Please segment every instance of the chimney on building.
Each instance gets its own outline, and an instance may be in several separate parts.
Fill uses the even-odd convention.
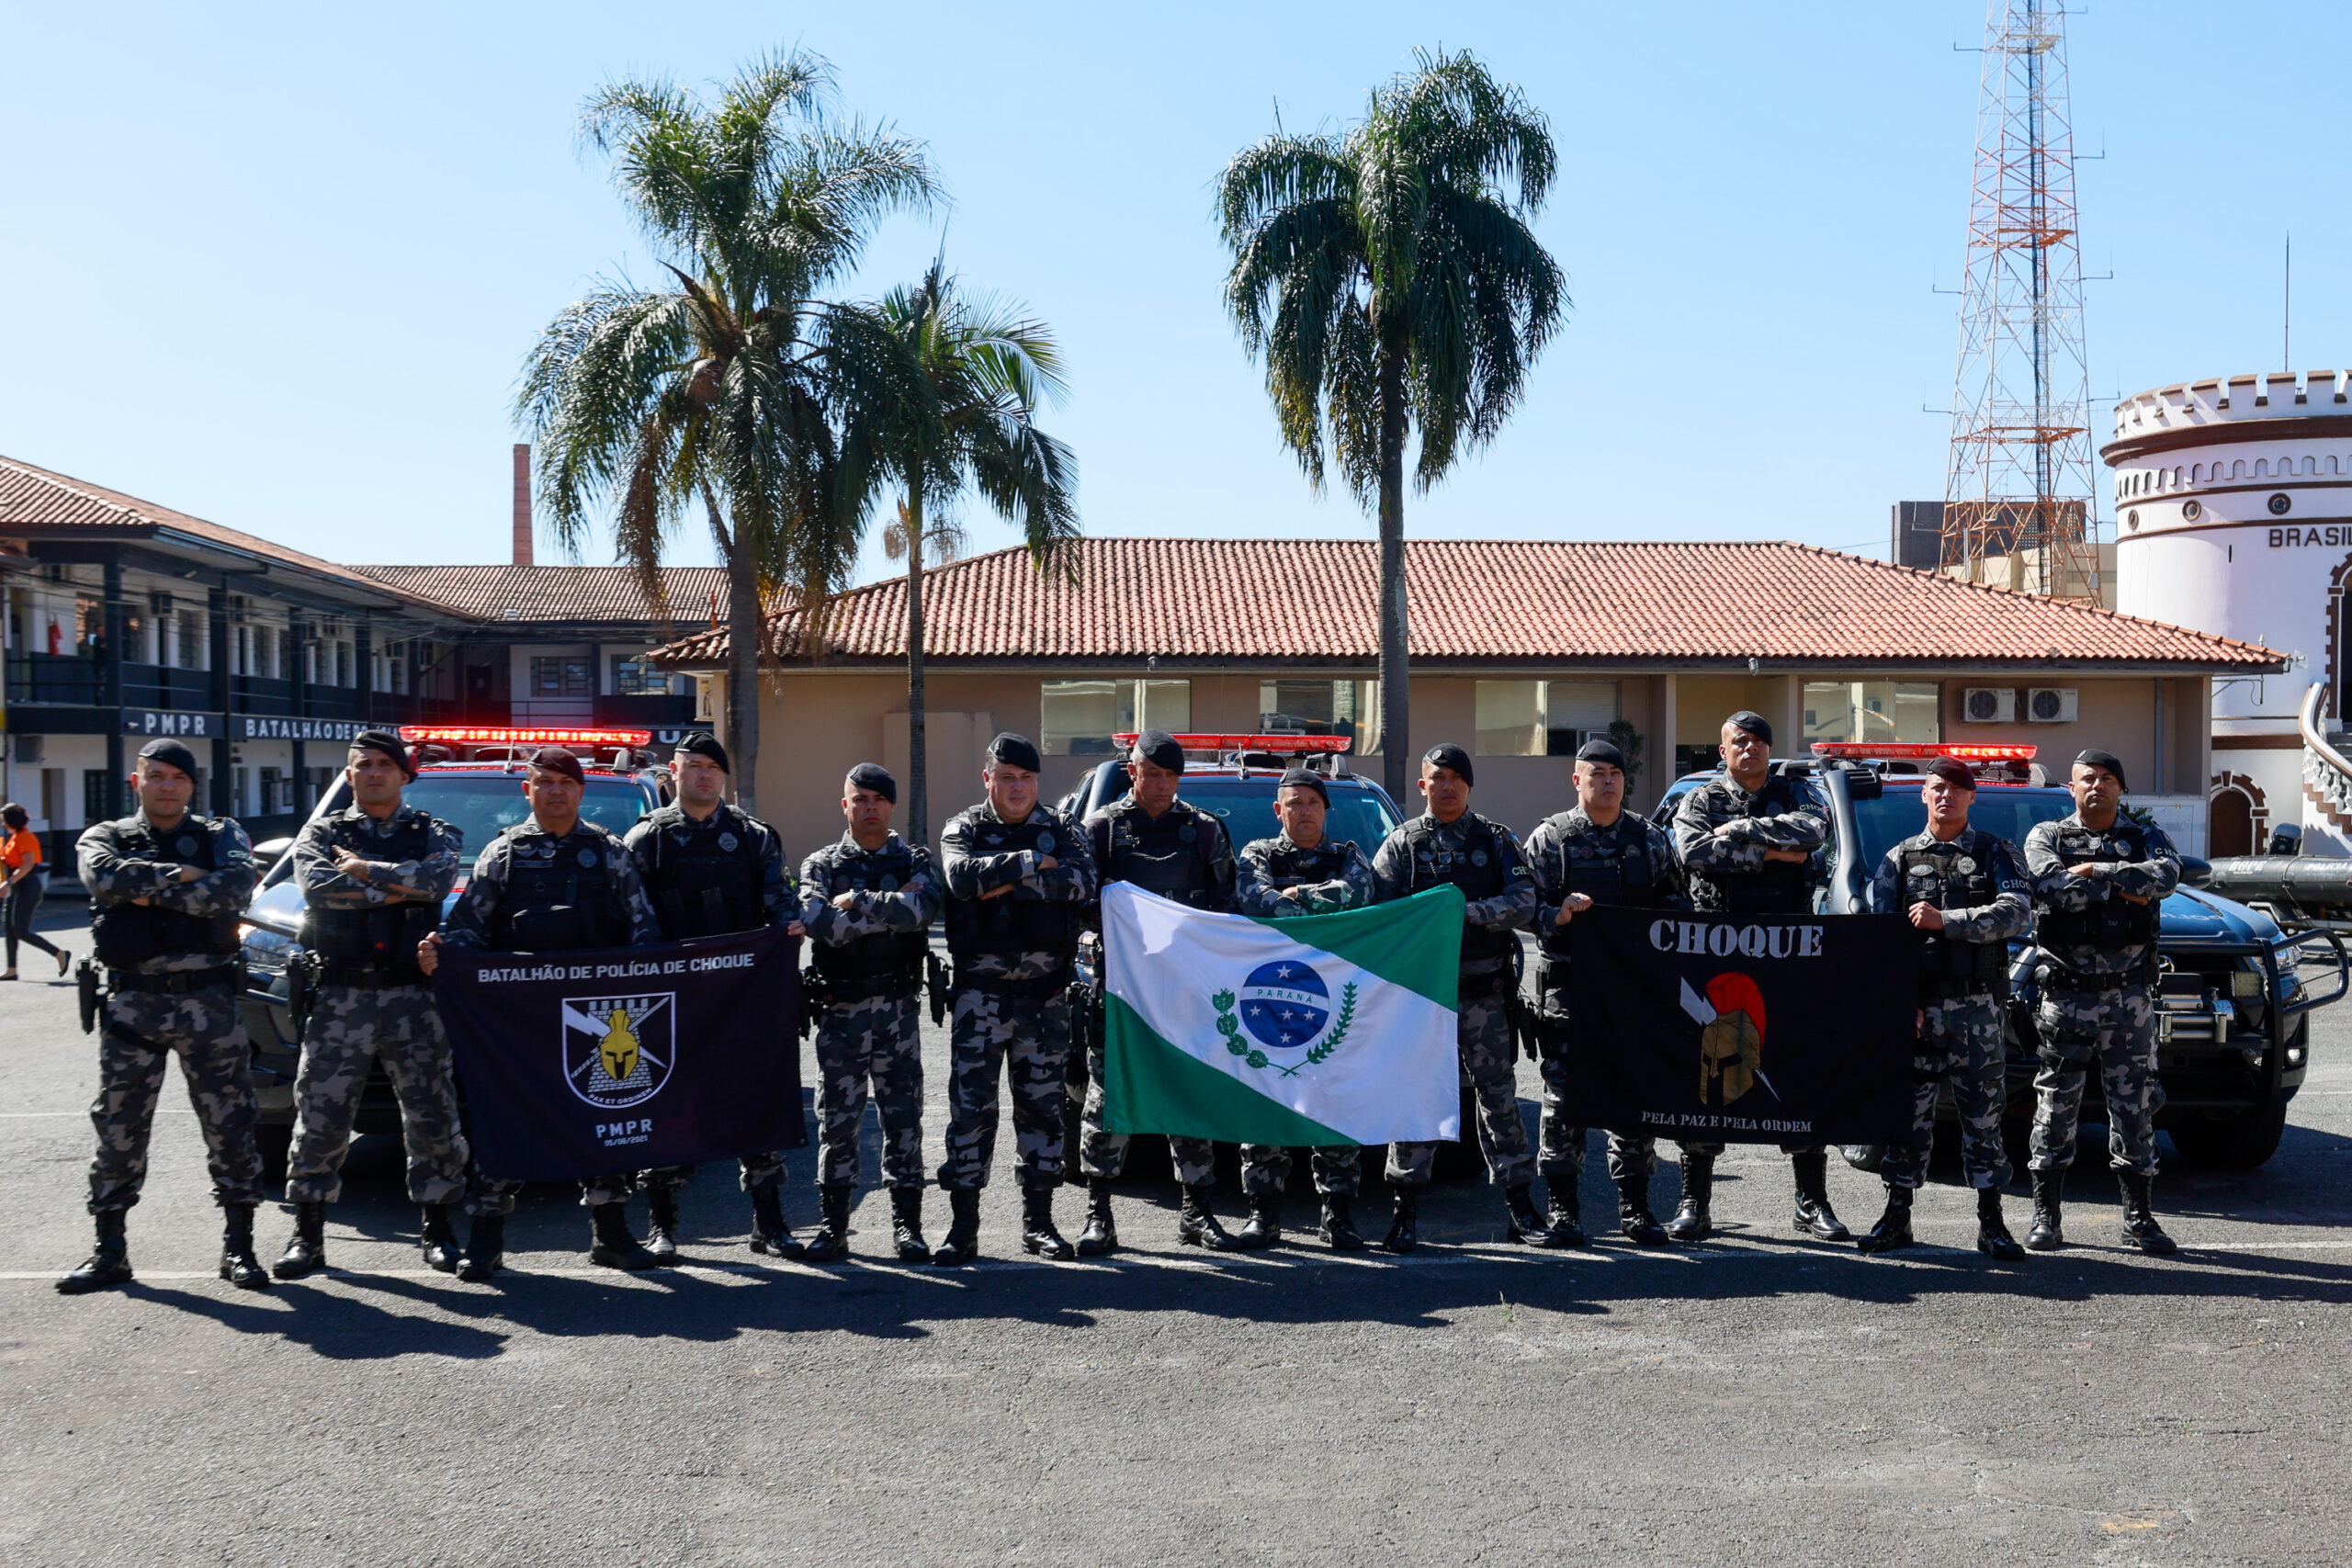
[[[533,564],[531,451],[530,444],[515,444],[513,449],[512,559],[514,565],[526,567]]]

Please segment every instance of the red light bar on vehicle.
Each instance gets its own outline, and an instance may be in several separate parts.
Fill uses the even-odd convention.
[[[402,726],[400,734],[408,742],[468,745],[529,744],[639,748],[650,745],[653,732],[647,729],[537,728],[514,728],[492,727],[443,726]]]
[[[1290,734],[1230,735],[1175,733],[1172,738],[1182,750],[1204,751],[1252,750],[1277,752],[1324,753],[1344,753],[1352,749],[1351,737]],[[1124,749],[1132,748],[1138,736],[1135,733],[1115,734],[1111,738]]]
[[[1944,757],[1969,762],[2030,762],[2039,750],[2034,744],[1995,744],[1855,742],[1814,742],[1810,748],[1817,755],[1861,760],[1927,759]]]

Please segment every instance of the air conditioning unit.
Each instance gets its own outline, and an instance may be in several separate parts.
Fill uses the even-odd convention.
[[[18,764],[38,765],[43,761],[43,735],[19,734],[10,738],[14,761]]]
[[[2029,723],[2073,723],[2077,718],[2077,690],[2071,688],[2028,688],[2026,694],[2026,710],[2023,716]]]
[[[2016,717],[2017,694],[2015,688],[1964,688],[1960,717],[1965,723],[2013,723]]]

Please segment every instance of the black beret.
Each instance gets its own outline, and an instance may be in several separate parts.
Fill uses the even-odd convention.
[[[540,748],[530,757],[528,765],[535,770],[541,769],[561,773],[575,782],[584,784],[584,771],[577,755],[562,747],[548,746]]]
[[[1951,757],[1938,757],[1927,764],[1925,771],[1927,774],[1942,780],[1957,787],[1964,788],[1973,792],[1977,789],[1977,781],[1973,773],[1964,764]]]
[[[416,769],[405,743],[396,732],[381,729],[368,729],[354,737],[350,743],[350,749],[356,750],[373,750],[383,754],[394,762],[408,779],[416,777]]]
[[[1770,723],[1760,715],[1751,710],[1741,710],[1729,716],[1724,721],[1724,728],[1732,728],[1754,735],[1770,745],[1774,738]]]
[[[1424,754],[1423,762],[1427,765],[1453,770],[1467,784],[1475,787],[1473,764],[1468,753],[1458,744],[1448,742],[1433,746]]]
[[[1575,761],[1608,764],[1623,772],[1626,766],[1624,756],[1620,749],[1609,741],[1596,739],[1587,741],[1577,753]]]
[[[898,797],[895,777],[885,768],[874,762],[861,762],[849,771],[844,781],[851,789],[863,789],[878,795],[890,803],[896,804]]]
[[[1137,760],[1146,761],[1164,769],[1180,773],[1185,770],[1185,760],[1183,750],[1170,733],[1162,729],[1149,728],[1139,733],[1132,748],[1132,756]]]
[[[697,730],[684,737],[675,748],[675,755],[695,754],[706,757],[720,768],[722,772],[731,774],[730,760],[724,747],[712,733]]]
[[[199,768],[194,751],[180,740],[165,738],[157,738],[147,742],[137,754],[140,760],[157,760],[186,773],[193,781]]]
[[[1328,806],[1329,798],[1327,782],[1321,774],[1306,768],[1291,768],[1283,774],[1278,783],[1278,790],[1294,786],[1309,788],[1317,793]]]
[[[994,738],[988,748],[987,756],[990,763],[1001,763],[1034,773],[1042,771],[1041,758],[1036,746],[1025,738],[1010,732],[1001,732]]]
[[[2084,749],[2074,760],[2074,765],[2090,765],[2102,768],[2112,773],[2120,786],[2128,789],[2124,769],[2120,760],[2112,753],[2099,749]]]

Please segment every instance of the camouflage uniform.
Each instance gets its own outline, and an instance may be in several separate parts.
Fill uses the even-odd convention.
[[[2072,1162],[2086,1073],[2096,1059],[2107,1098],[2112,1169],[2151,1177],[2156,1170],[2154,1116],[2163,1102],[2156,1077],[2156,1029],[2153,987],[2156,955],[2154,939],[2120,945],[2052,942],[2052,915],[2092,912],[2122,894],[2149,898],[2148,931],[2155,930],[2154,908],[2178,886],[2181,865],[2177,852],[2162,829],[2132,822],[2120,814],[2112,828],[2097,833],[2084,827],[2078,815],[2036,825],[2026,837],[2025,865],[2041,922],[2037,1026],[2041,1043],[2030,1158],[2035,1171],[2064,1171]],[[2098,876],[2071,877],[2064,867],[2086,861],[2103,863],[2106,871]]]
[[[1374,903],[1376,890],[1371,864],[1352,841],[1326,840],[1312,852],[1301,850],[1285,832],[1245,845],[1238,859],[1234,899],[1237,912],[1262,919],[1339,912]],[[1361,1147],[1348,1145],[1318,1146],[1312,1151],[1313,1183],[1318,1193],[1355,1197],[1361,1186]],[[1294,1162],[1290,1149],[1280,1145],[1245,1145],[1241,1147],[1243,1191],[1253,1196],[1283,1192]],[[1284,889],[1297,889],[1295,897],[1283,897]]]
[[[424,1205],[451,1203],[462,1194],[469,1151],[460,1125],[448,1043],[430,985],[414,968],[413,946],[390,965],[386,984],[341,981],[333,968],[312,994],[295,1089],[300,1130],[288,1166],[286,1197],[290,1201],[334,1201],[371,1061],[381,1060],[400,1106],[407,1159],[407,1186],[410,1198]],[[379,909],[392,902],[391,886],[413,890],[436,925],[439,908],[456,881],[462,844],[457,829],[405,804],[381,823],[355,806],[306,824],[292,851],[295,881],[312,910]],[[430,848],[419,859],[384,860],[388,843],[422,831]],[[366,883],[337,869],[334,851],[345,848],[372,863]]]
[[[1011,1078],[1018,1178],[1023,1189],[1051,1190],[1064,1180],[1064,1116],[1070,1019],[1064,992],[1072,973],[1072,947],[1040,946],[1030,951],[956,951],[952,1024],[949,1125],[938,1180],[944,1190],[976,1190],[987,1186],[998,1126],[1000,1074]],[[978,920],[987,911],[956,908],[980,904],[980,893],[1001,886],[1015,889],[988,902],[1065,904],[1072,946],[1081,908],[1096,895],[1096,874],[1086,833],[1041,802],[1021,824],[1006,824],[985,800],[952,818],[943,836],[938,865],[950,902],[945,911],[953,949],[959,921]],[[1050,855],[1057,866],[1040,871],[1037,862]]]
[[[1230,845],[1221,820],[1178,797],[1156,822],[1128,795],[1096,813],[1086,822],[1099,883],[1124,880],[1198,908],[1221,912],[1231,903],[1235,873]],[[1081,1113],[1080,1167],[1089,1179],[1115,1180],[1124,1169],[1131,1134],[1109,1132],[1104,1125],[1106,1043],[1096,1029],[1087,1049],[1089,1085]],[[1114,872],[1122,825],[1150,826],[1162,839],[1180,840],[1170,853],[1147,865],[1159,874],[1156,884]],[[1213,1140],[1171,1134],[1168,1139],[1178,1182],[1186,1187],[1207,1187],[1215,1181],[1215,1147]],[[1099,909],[1090,921],[1096,945],[1098,982],[1102,976]]]
[[[760,911],[763,925],[784,927],[798,917],[797,890],[785,858],[780,838],[770,825],[723,802],[715,808],[727,824],[754,844],[760,875]],[[674,801],[650,813],[630,828],[623,840],[648,896],[661,912],[657,890],[662,885],[662,858],[656,835],[670,834],[682,842],[696,824]],[[740,1185],[744,1193],[786,1183],[786,1165],[782,1150],[748,1154],[740,1158]],[[673,1166],[637,1172],[636,1180],[650,1190],[674,1192],[690,1182],[695,1167]],[[683,940],[698,933],[671,930],[665,923],[661,940]]]
[[[1624,811],[1607,828],[1597,827],[1580,806],[1539,823],[1524,850],[1537,898],[1532,927],[1540,940],[1556,930],[1557,914],[1571,892],[1572,867],[1604,866],[1616,873],[1629,854],[1638,854],[1645,871],[1645,908],[1687,908],[1689,904],[1671,841],[1665,830],[1632,811]],[[1563,1110],[1567,1064],[1561,1051],[1546,1048],[1540,1063],[1544,1092],[1538,1145],[1538,1169],[1548,1179],[1583,1173],[1587,1160],[1588,1129],[1568,1123]],[[1560,1039],[1568,1026],[1566,962],[1547,949],[1542,956],[1535,998],[1540,1026],[1547,1039]],[[1656,1138],[1607,1132],[1607,1168],[1613,1182],[1651,1177],[1657,1169]]]
[[[443,942],[451,950],[509,950],[509,942],[497,935],[501,923],[521,911],[509,905],[508,891],[518,858],[603,867],[616,910],[611,912],[613,929],[626,934],[611,945],[646,946],[660,940],[659,917],[645,891],[634,862],[621,840],[583,818],[561,838],[548,833],[533,816],[501,833],[481,850],[465,890],[448,913],[442,931]],[[524,1181],[486,1176],[476,1168],[467,1206],[470,1214],[511,1214]],[[616,1171],[582,1181],[582,1205],[591,1207],[625,1201],[633,1188],[632,1173]]]
[[[170,1054],[178,1053],[207,1147],[214,1200],[225,1209],[251,1209],[261,1201],[262,1163],[254,1134],[255,1100],[250,1068],[251,1046],[242,1021],[232,953],[165,952],[110,969],[100,1044],[100,1088],[90,1111],[98,1145],[90,1168],[90,1213],[127,1210],[138,1201],[145,1176],[152,1127]],[[189,817],[169,833],[156,833],[142,813],[86,829],[77,844],[78,874],[96,910],[104,911],[148,897],[153,908],[208,921],[233,916],[244,909],[258,878],[248,840],[236,821]],[[146,856],[198,853],[200,839],[187,829],[216,829],[212,869],[194,881],[179,882],[182,860]],[[181,992],[131,989],[138,977],[209,975],[227,970],[216,982]]]
[[[1467,811],[1450,825],[1426,814],[1390,832],[1372,861],[1378,901],[1394,900],[1464,874],[1490,879],[1501,891],[1466,903],[1458,1031],[1461,1079],[1476,1090],[1477,1132],[1491,1185],[1516,1188],[1532,1182],[1533,1162],[1517,1100],[1514,1072],[1515,1043],[1509,1001],[1516,976],[1510,954],[1470,956],[1480,943],[1478,932],[1496,933],[1482,944],[1498,947],[1528,923],[1537,904],[1535,888],[1516,840],[1503,826]],[[1431,1180],[1434,1142],[1392,1144],[1385,1173],[1390,1184],[1418,1186]]]
[[[853,1186],[858,1178],[858,1140],[870,1087],[885,1140],[881,1164],[887,1183],[894,1189],[921,1189],[926,1180],[922,1162],[922,1074],[920,1034],[920,968],[908,971],[905,994],[880,994],[826,1004],[816,1029],[820,1184]],[[894,831],[877,850],[866,852],[850,836],[808,856],[801,870],[801,919],[812,944],[831,950],[892,932],[921,940],[939,913],[944,895],[928,849],[909,846]],[[849,909],[838,908],[831,900],[846,891],[858,895]]]
[[[2002,976],[1922,976],[1921,1021],[1914,1059],[1915,1094],[1913,1142],[1889,1146],[1880,1171],[1887,1186],[1916,1189],[1922,1186],[1930,1153],[1940,1088],[1950,1079],[1960,1122],[1963,1167],[1969,1184],[1979,1190],[2004,1187],[2012,1176],[2001,1135],[2006,1096],[2006,943],[2023,935],[2032,921],[2030,890],[2014,845],[1972,827],[1946,844],[1924,831],[1891,847],[1869,886],[1868,906],[1874,912],[1901,915],[1922,900],[1944,908],[1943,942],[1978,946]],[[1954,907],[1949,901],[1979,896],[1971,887],[1995,893],[1988,902]],[[1942,876],[1932,875],[1933,862],[1945,867]],[[1906,858],[1919,869],[1905,877]]]

